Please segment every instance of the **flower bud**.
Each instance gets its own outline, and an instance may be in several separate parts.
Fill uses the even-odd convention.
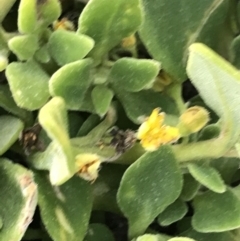
[[[180,116],[180,120],[178,126],[181,136],[187,136],[193,133],[195,133],[202,129],[207,123],[209,120],[209,115],[208,111],[204,108],[200,106],[194,106],[189,108]]]
[[[136,39],[135,35],[131,35],[127,37],[123,39],[122,38],[121,46],[124,48],[130,48],[136,45]]]

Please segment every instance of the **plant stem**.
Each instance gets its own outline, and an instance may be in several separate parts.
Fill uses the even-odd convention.
[[[184,112],[186,108],[185,105],[185,104],[182,98],[182,85],[179,83],[174,83],[170,85],[166,89],[167,94],[175,101],[178,108],[180,114]]]

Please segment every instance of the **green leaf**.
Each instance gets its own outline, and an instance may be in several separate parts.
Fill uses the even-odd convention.
[[[10,87],[13,97],[18,106],[30,110],[34,110],[38,109],[44,105],[47,101],[49,97],[48,84],[49,77],[47,73],[35,62],[31,60],[25,63],[20,63],[14,62],[8,65],[6,70],[6,74]]]
[[[49,40],[49,50],[51,55],[58,64],[62,66],[63,65],[68,64],[72,62],[80,60],[86,56],[93,47],[94,45],[94,41],[89,37],[85,35],[79,34],[75,34],[77,33],[73,32],[62,30],[58,30],[54,32],[53,32]]]
[[[9,48],[13,53],[17,55],[18,59],[24,61],[22,60],[27,60],[31,58],[39,47],[38,44],[38,40],[37,36],[33,35],[24,35],[22,36],[16,36],[10,39],[8,43]]]
[[[146,116],[149,116],[154,108],[160,107],[162,111],[167,113],[168,114],[177,115],[178,111],[174,101],[172,99],[165,95],[155,92],[151,90],[145,90],[138,92],[135,93],[122,90],[118,87],[114,86],[114,91],[124,108],[128,117],[135,123],[138,124],[142,123],[142,122]]]
[[[95,108],[97,115],[98,113],[101,117],[105,115],[107,112],[110,106],[113,95],[114,95],[112,90],[102,85],[98,85],[94,87],[91,93],[93,104]]]
[[[200,233],[192,229],[190,229],[185,232],[181,234],[181,235],[189,237],[194,239],[198,241],[236,241],[236,240],[230,232],[212,233]]]
[[[11,240],[18,241],[22,240],[22,238],[28,226],[31,222],[37,203],[37,186],[34,182],[32,173],[20,165],[16,164],[13,164],[10,160],[1,158],[0,161],[0,194],[1,198],[0,207],[0,212],[3,224],[3,225],[0,231],[0,240]]]
[[[195,180],[189,173],[183,175],[184,180],[183,185],[182,191],[180,197],[185,201],[189,201],[193,199],[197,193],[200,187],[200,183]]]
[[[192,224],[195,230],[201,232],[205,233],[216,232],[222,232],[235,229],[240,227],[240,201],[236,195],[229,189],[225,192],[221,194],[216,193],[208,191],[201,195],[195,197],[194,202],[194,214],[192,220]]]
[[[111,231],[105,225],[98,223],[94,223],[89,225],[88,232],[85,238],[84,237],[84,241],[98,241],[102,240],[107,241],[113,241],[115,240],[113,235]]]
[[[225,128],[224,137],[219,141],[218,146],[219,150],[225,153],[228,148],[234,145],[240,134],[240,127],[238,123],[240,122],[240,100],[239,96],[240,88],[240,72],[236,69],[228,62],[204,45],[200,43],[191,45],[189,58],[187,68],[187,72],[192,82],[199,92],[204,101],[216,114],[222,118],[222,128]]]
[[[56,20],[60,17],[61,13],[61,5],[59,0],[45,0],[43,1],[38,1],[38,6],[37,4],[38,12],[38,18],[40,25],[44,26],[42,27],[47,27]]]
[[[197,241],[195,240],[190,238],[182,237],[175,237],[177,238],[172,238],[167,241]]]
[[[117,198],[120,207],[125,216],[128,218],[129,224],[129,233],[130,237],[135,237],[143,233],[151,222],[156,218],[158,214],[162,212],[163,210],[177,199],[181,191],[182,185],[182,177],[171,149],[169,146],[161,146],[158,151],[146,153],[128,168],[123,177],[120,185]]]
[[[182,200],[178,199],[177,200],[166,208],[158,217],[158,223],[162,226],[166,226],[170,225],[175,222],[180,220],[184,217],[188,210],[187,205]]]
[[[48,48],[49,47],[45,44],[46,45],[41,46],[35,53],[34,57],[41,63],[45,63],[49,62],[51,58],[50,55]]]
[[[4,85],[1,85],[0,88],[0,106],[6,110],[7,111],[17,116],[21,119],[27,122],[31,122],[32,118],[32,113],[18,107],[14,101],[11,93],[8,86]]]
[[[22,33],[23,33],[27,34],[32,33],[36,30],[37,26],[37,1],[33,0],[34,1],[25,0],[21,0],[18,10],[18,30]]]
[[[179,1],[171,0],[142,0],[144,19],[140,29],[140,36],[148,50],[155,60],[160,61],[164,70],[173,76],[176,81],[185,81],[187,78],[185,69],[187,57],[187,47],[194,42],[199,41],[204,42],[214,47],[220,48],[220,41],[218,41],[224,28],[226,28],[225,17],[227,16],[228,6],[228,2],[223,0],[218,1],[212,0],[193,1],[189,0],[183,0]]]
[[[223,180],[222,180],[221,176],[218,171],[214,168],[205,164],[197,164],[191,163],[193,164],[188,164],[188,169],[191,174],[197,181],[211,190],[218,193],[222,193],[226,191],[226,185],[225,185]]]
[[[68,133],[67,114],[66,108],[64,100],[60,97],[55,97],[49,101],[45,106],[40,109],[38,118],[41,125],[47,133],[50,138],[54,141],[55,155],[53,156],[52,163],[50,170],[50,180],[53,185],[61,185],[73,176],[75,172],[75,160],[72,151],[69,137]]]
[[[0,127],[1,125],[0,132],[0,155],[7,151],[18,138],[20,134],[24,127],[22,121],[15,117],[11,116],[0,116]]]
[[[152,234],[145,234],[141,236],[140,236],[135,240],[138,241],[168,241],[169,239],[170,238],[166,236],[161,234],[156,234],[158,235]]]
[[[78,110],[80,107],[84,98],[85,94],[88,89],[90,85],[92,80],[91,75],[91,69],[92,63],[91,59],[80,60],[69,64],[66,64],[53,74],[49,82],[49,86],[50,92],[52,96],[61,96],[65,101],[68,109],[74,110]]]
[[[232,41],[231,48],[231,61],[235,67],[236,66],[238,68],[240,68],[240,60],[239,55],[240,57],[240,49],[239,51],[240,44],[240,36],[238,36]]]
[[[90,217],[92,206],[92,200],[91,189],[90,184],[77,177],[74,177],[64,184],[59,187],[53,187],[49,181],[47,174],[38,171],[35,175],[39,190],[39,204],[40,208],[41,218],[48,232],[53,240],[70,241],[83,240],[87,230],[88,224]]]
[[[221,130],[219,124],[211,124],[202,129],[199,135],[198,140],[198,141],[202,141],[211,139],[216,138],[220,135]]]
[[[118,44],[119,44],[122,39],[134,33],[137,29],[141,23],[141,11],[140,7],[139,0],[118,0],[116,3],[111,0],[91,0],[84,9],[80,16],[78,24],[79,27],[78,32],[87,35],[91,37],[95,40],[95,46],[91,53],[94,58],[99,61],[106,53]]]
[[[117,88],[119,88],[132,92],[137,92],[147,87],[150,88],[154,81],[160,70],[160,63],[156,61],[152,60],[143,59],[123,58],[122,58],[115,62],[111,70],[109,78]]]

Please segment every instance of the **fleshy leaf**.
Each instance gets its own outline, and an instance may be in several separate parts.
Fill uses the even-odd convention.
[[[141,23],[141,11],[140,7],[139,0],[118,0],[116,3],[111,0],[91,0],[84,9],[80,16],[78,26],[79,26],[78,33],[85,34],[91,37],[95,40],[95,46],[91,53],[94,57],[94,59],[100,60],[107,52],[120,43],[123,38],[133,34]]]
[[[38,1],[38,6],[37,4],[38,10],[38,16],[40,20],[41,21],[39,21],[42,26],[47,27],[56,20],[58,19],[61,14],[61,5],[59,0],[47,0],[43,1]]]
[[[47,73],[35,62],[31,60],[25,63],[20,63],[14,62],[8,65],[6,70],[6,74],[10,87],[13,97],[18,106],[30,110],[34,110],[38,109],[44,105],[47,101],[49,97],[48,84],[49,77]]]
[[[17,164],[13,164],[10,160],[1,158],[0,161],[0,194],[1,198],[0,207],[0,212],[3,224],[3,225],[0,231],[0,240],[11,240],[18,241],[22,240],[22,238],[28,226],[31,222],[37,203],[37,186],[33,180],[33,176],[32,173],[23,167]]]
[[[128,117],[135,123],[138,124],[142,123],[142,122],[147,115],[148,117],[154,108],[160,107],[162,111],[167,113],[168,114],[177,115],[178,111],[175,103],[172,99],[165,95],[160,94],[151,90],[145,90],[138,92],[135,93],[122,90],[116,86],[114,86],[114,91],[124,108]]]
[[[113,98],[113,91],[110,89],[104,86],[100,86],[98,85],[94,87],[91,94],[94,107],[95,107],[96,113],[100,115],[101,117],[105,115],[107,112],[110,106],[112,98]]]
[[[104,225],[99,223],[94,223],[89,225],[88,232],[85,238],[84,237],[84,241],[97,241],[101,240],[108,241],[113,241],[115,240],[113,235],[111,231]]]
[[[15,117],[11,116],[0,116],[0,140],[0,155],[1,155],[8,150],[11,146],[18,138],[20,134],[24,127],[22,121]]]
[[[230,232],[212,233],[201,233],[196,231],[192,229],[190,229],[180,235],[185,236],[186,236],[194,239],[198,241],[234,241],[236,240]]]
[[[172,238],[167,241],[197,241],[195,240],[190,238],[182,237],[174,237],[176,238]]]
[[[223,0],[218,1],[212,0],[193,1],[189,0],[176,1],[174,0],[144,0],[142,1],[144,16],[144,20],[139,32],[141,38],[154,59],[160,61],[164,70],[173,76],[176,81],[185,81],[187,78],[185,69],[187,57],[187,47],[194,42],[199,41],[204,42],[213,47],[220,49],[220,43],[224,40],[218,41],[219,37],[225,35],[222,33],[226,27],[225,17],[227,16],[228,6],[227,1]],[[197,9],[197,11],[193,11],[193,9]],[[191,21],[188,21],[190,17]]]
[[[210,189],[211,190],[218,193],[222,193],[226,191],[226,186],[220,175],[216,169],[210,166],[203,164],[197,164],[191,163],[193,164],[189,164],[188,167],[189,171],[194,178],[203,185]]]
[[[70,241],[83,240],[87,230],[88,224],[90,217],[92,206],[92,200],[91,189],[90,184],[77,177],[74,177],[70,180],[64,184],[59,187],[53,186],[51,184],[46,173],[42,172],[36,172],[35,177],[39,190],[39,202],[41,217],[46,229],[50,235],[53,240]]]
[[[32,33],[36,30],[37,26],[37,1],[33,0],[32,1],[26,0],[21,0],[18,11],[18,29],[21,33],[25,33],[27,34]]]
[[[86,92],[90,85],[92,80],[91,77],[91,69],[92,63],[91,59],[86,59],[77,61],[65,65],[53,74],[49,82],[49,86],[50,92],[52,96],[60,96],[64,99],[68,109],[74,110],[78,110],[80,107],[84,98]]]
[[[52,164],[50,170],[50,180],[53,185],[61,185],[74,175],[75,171],[75,161],[72,152],[68,133],[67,114],[66,108],[64,100],[60,97],[55,97],[49,101],[45,106],[40,109],[38,120],[41,125],[47,133],[50,138],[54,141],[55,154],[52,158]]]
[[[200,187],[200,183],[195,180],[191,175],[187,173],[188,174],[184,174],[183,178],[184,178],[183,186],[182,190],[181,195],[180,197],[185,201],[189,201],[193,199],[197,193]]]
[[[98,115],[93,114],[89,116],[84,122],[80,128],[77,134],[78,137],[84,136],[88,134],[97,124],[99,124],[101,119],[100,118]]]
[[[11,93],[8,86],[4,85],[0,86],[0,106],[6,110],[7,111],[17,116],[23,120],[27,122],[31,122],[32,118],[32,113],[18,107],[14,101]]]
[[[182,200],[178,199],[177,200],[166,208],[158,217],[158,223],[162,226],[167,226],[183,218],[186,213],[187,213],[188,209],[186,204]]]
[[[156,61],[152,60],[143,59],[123,58],[122,58],[115,62],[111,70],[109,78],[117,88],[121,88],[127,91],[133,92],[137,92],[143,89],[148,86],[151,87],[151,85],[154,81],[160,70],[160,63]]]
[[[38,45],[38,41],[37,36],[33,35],[24,35],[22,36],[16,36],[10,39],[8,43],[9,49],[15,54],[16,54],[19,60],[27,60],[31,58],[39,47]]]
[[[224,137],[218,145],[219,150],[226,149],[234,145],[240,134],[240,127],[238,123],[240,122],[240,100],[239,96],[240,88],[240,75],[239,70],[235,69],[232,65],[214,52],[206,46],[200,43],[191,44],[187,68],[187,72],[192,82],[199,92],[204,101],[216,114],[222,118],[222,124],[226,130],[225,129]]]
[[[147,153],[142,156],[134,163],[130,166],[124,174],[119,188],[117,197],[120,208],[129,221],[129,233],[130,237],[135,237],[143,233],[151,222],[156,218],[156,216],[177,199],[181,191],[182,185],[182,177],[171,149],[169,146],[162,146],[156,151]],[[163,184],[167,182],[167,186]],[[157,186],[157,192],[155,191]]]
[[[86,56],[93,47],[94,45],[94,41],[89,37],[85,35],[74,33],[76,32],[71,32],[63,30],[58,30],[53,33],[52,34],[49,40],[49,50],[51,55],[58,64],[62,66],[63,65],[68,64],[72,62],[80,60]]]
[[[194,229],[198,231],[203,233],[218,232],[222,232],[232,230],[240,227],[240,201],[236,195],[230,189],[225,192],[220,194],[208,191],[194,198],[194,214],[192,220],[192,224]]]
[[[135,240],[138,241],[168,241],[169,239],[169,237],[165,235],[160,234],[154,235],[156,234],[145,234],[141,236],[140,236]]]

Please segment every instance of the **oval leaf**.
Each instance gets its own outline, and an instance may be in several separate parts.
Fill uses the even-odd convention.
[[[23,235],[31,222],[34,214],[37,203],[37,186],[33,180],[33,176],[32,173],[20,165],[14,164],[8,159],[0,159],[0,194],[1,198],[0,207],[0,212],[3,224],[3,225],[0,231],[0,240],[11,240],[18,241],[22,240]]]
[[[38,41],[37,36],[33,35],[25,35],[23,36],[16,36],[10,39],[8,43],[9,49],[15,54],[16,54],[19,60],[27,60],[31,58],[34,54],[38,48]]]
[[[189,164],[188,167],[189,171],[191,174],[197,181],[211,190],[218,193],[222,193],[226,191],[226,186],[220,175],[217,170],[212,167],[202,164]]]
[[[92,206],[92,202],[91,189],[90,184],[77,177],[74,177],[66,183],[59,187],[55,187],[50,184],[47,174],[38,171],[35,175],[39,190],[39,202],[41,217],[44,224],[48,232],[53,240],[70,241],[76,241],[76,236],[78,240],[83,240],[87,230],[88,224],[90,217]]]
[[[116,87],[132,92],[137,92],[143,89],[147,86],[151,87],[151,85],[154,81],[160,70],[160,63],[156,61],[152,60],[139,59],[127,58],[121,58],[120,60],[116,61],[111,70],[110,75],[110,79]]]
[[[133,122],[137,124],[141,124],[145,117],[150,115],[153,109],[160,107],[162,111],[166,112],[168,114],[177,115],[178,111],[175,103],[172,99],[165,95],[161,94],[158,93],[151,90],[145,90],[138,92],[132,93],[134,92],[128,92],[116,86],[114,86],[114,91],[124,108],[127,115]]]
[[[8,65],[6,70],[6,74],[10,87],[13,97],[18,106],[30,110],[34,110],[38,109],[44,105],[47,101],[49,97],[48,84],[49,77],[45,71],[34,61],[29,61],[25,63],[20,63],[14,62]]]
[[[113,98],[113,91],[108,88],[104,86],[95,86],[91,93],[93,104],[95,108],[97,115],[98,113],[101,117],[105,115],[107,112],[110,106],[112,98]]]
[[[77,34],[74,32],[67,31],[63,30],[58,30],[53,33],[52,34],[49,40],[49,50],[51,55],[58,64],[62,66],[63,65],[79,60],[85,57],[93,47],[94,46],[94,42],[90,37],[83,35]]]
[[[236,195],[230,190],[228,190],[221,194],[216,193],[209,191],[199,196],[194,199],[194,209],[195,211],[192,220],[192,224],[195,230],[203,233],[216,232],[221,232],[235,229],[240,227],[240,201]]]
[[[24,127],[22,121],[15,117],[11,116],[0,116],[0,127],[1,125],[0,132],[0,155],[1,155],[8,150],[11,146],[18,138],[20,134]]]
[[[52,96],[61,96],[65,101],[68,108],[74,110],[78,110],[80,107],[84,98],[84,96],[91,83],[91,67],[92,63],[91,59],[83,59],[85,60],[80,60],[66,65],[61,68],[53,74],[49,82],[49,86],[50,92]]]
[[[177,238],[172,238],[167,241],[197,241],[195,240],[190,238],[182,237],[175,237]]]
[[[120,43],[123,38],[133,34],[141,23],[141,11],[140,7],[139,0],[119,0],[115,2],[111,0],[91,0],[84,9],[80,16],[78,25],[79,27],[78,32],[87,35],[91,37],[95,40],[95,46],[92,52],[93,58],[100,60],[103,56],[105,54],[115,46]]]
[[[35,0],[33,1],[25,0],[21,0],[20,3],[18,10],[18,30],[22,33],[33,33],[37,26],[37,3]]]
[[[191,175],[187,173],[188,174],[184,174],[183,178],[184,178],[183,188],[180,197],[185,201],[189,201],[193,199],[197,193],[200,187],[200,183],[195,180]]]
[[[180,220],[184,217],[188,210],[187,205],[182,200],[178,199],[177,200],[166,208],[158,217],[158,223],[162,226],[167,226],[175,222]]]
[[[141,37],[149,52],[156,60],[160,61],[164,70],[173,76],[176,81],[185,81],[187,78],[185,69],[187,57],[187,47],[194,42],[199,41],[204,42],[214,47],[218,48],[222,42],[218,41],[221,31],[226,28],[226,23],[224,19],[227,15],[228,3],[224,0],[217,1],[213,0],[204,0],[200,1],[184,0],[179,1],[171,0],[143,0],[142,2],[144,14],[144,20],[139,32]],[[197,11],[193,11],[193,9],[197,9]],[[190,16],[191,21],[188,20]],[[205,33],[202,32],[206,29]]]
[[[137,236],[143,233],[150,223],[154,220],[156,216],[177,199],[181,191],[182,185],[182,177],[171,149],[169,146],[161,146],[158,151],[146,153],[127,169],[123,176],[117,196],[119,205],[124,214],[129,219],[129,232],[131,237]]]

